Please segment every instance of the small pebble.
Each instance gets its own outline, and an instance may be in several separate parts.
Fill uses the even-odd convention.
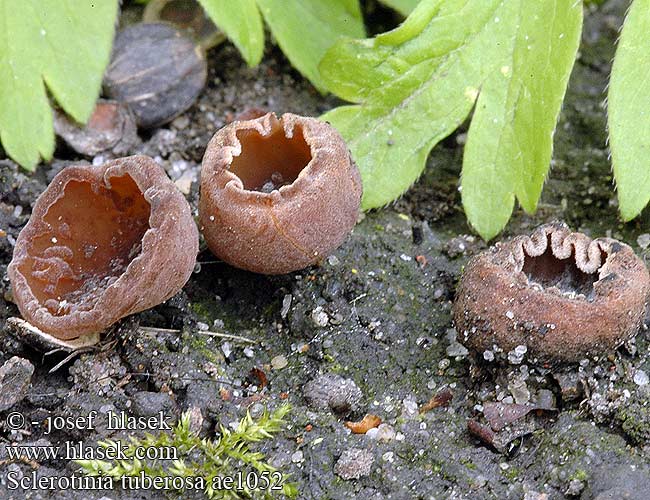
[[[271,361],[271,365],[273,369],[278,370],[285,368],[287,366],[288,362],[285,356],[281,355],[280,355],[273,357]]]
[[[231,342],[225,342],[221,345],[221,349],[223,353],[226,358],[229,358],[232,352],[232,347],[230,343]]]
[[[527,351],[527,346],[523,345],[519,345],[512,351],[508,352],[508,359],[511,364],[519,364],[522,362]]]
[[[292,301],[292,297],[293,298],[291,294],[286,294],[283,298],[282,306],[280,314],[281,314],[282,320],[286,318],[290,309]]]
[[[647,249],[650,245],[650,234],[646,233],[643,233],[637,237],[637,243],[641,249]]]
[[[530,398],[530,393],[524,380],[517,378],[508,384],[508,389],[512,395],[514,399],[517,404],[525,404],[529,402]]]
[[[190,125],[190,121],[188,117],[185,115],[183,115],[178,117],[172,121],[171,125],[178,130],[182,130],[186,128]]]
[[[31,378],[34,372],[34,367],[30,361],[16,356],[14,356],[4,363],[0,369],[0,411],[4,411],[12,407],[21,401],[25,396],[31,382]]]
[[[345,480],[359,479],[359,478],[370,475],[374,461],[374,457],[369,450],[356,448],[351,448],[343,452],[335,465],[334,472],[340,477]]]
[[[412,396],[405,398],[402,402],[403,408],[403,412],[404,416],[408,417],[412,417],[418,414],[418,405],[416,400]]]
[[[191,191],[191,187],[193,182],[197,181],[197,175],[196,171],[191,170],[187,170],[177,179],[174,182],[177,187],[183,194],[188,195]]]
[[[379,432],[378,428],[370,428],[365,434],[366,437],[373,440],[377,440],[377,437]]]
[[[455,341],[446,348],[446,352],[447,356],[454,357],[464,357],[469,354],[468,350],[461,344]]]
[[[396,436],[396,432],[392,426],[386,423],[382,423],[377,427],[377,431],[376,439],[380,441],[387,442],[392,441]]]
[[[313,407],[323,410],[329,410],[339,415],[345,415],[359,410],[361,406],[361,402],[363,398],[363,393],[352,379],[346,379],[338,375],[330,374],[323,374],[305,384],[304,389],[304,396],[308,403]]]
[[[641,370],[636,370],[636,371],[633,378],[634,383],[638,385],[639,386],[644,386],[648,384],[650,380],[648,375],[645,371]]]
[[[319,306],[313,310],[311,314],[311,318],[315,325],[320,327],[324,327],[328,325],[329,320],[328,316],[321,306]]]
[[[329,256],[327,260],[328,260],[329,265],[334,266],[336,266],[340,264],[340,260],[334,255],[330,255],[332,256]]]

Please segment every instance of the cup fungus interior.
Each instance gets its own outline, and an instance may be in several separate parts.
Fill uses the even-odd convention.
[[[236,132],[237,138],[241,145],[241,152],[239,156],[234,156],[229,169],[242,181],[244,189],[268,192],[289,184],[296,180],[301,171],[308,165],[312,158],[311,149],[305,140],[301,125],[294,126],[292,137],[287,137],[280,120],[273,120],[269,135],[262,135],[257,130],[249,129],[243,129]]]
[[[20,263],[20,269],[36,299],[47,308],[52,315],[61,316],[77,311],[92,310],[103,291],[122,275],[131,261],[140,254],[143,236],[149,227],[150,206],[135,182],[129,175],[110,178],[110,187],[81,180],[71,180],[65,185],[64,192],[47,210],[42,220],[49,229],[32,239],[26,258]]]
[[[583,296],[589,300],[593,300],[595,291],[593,286],[600,278],[599,268],[592,273],[586,273],[577,267],[574,252],[569,258],[559,259],[553,253],[550,241],[545,252],[538,256],[531,256],[524,252],[524,262],[521,270],[526,276],[529,283],[538,285],[545,289],[554,288],[566,296],[573,297]],[[605,262],[608,254],[604,254],[601,262]]]

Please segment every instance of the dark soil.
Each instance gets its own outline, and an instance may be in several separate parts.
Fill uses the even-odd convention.
[[[26,393],[9,411],[21,411],[29,422],[39,422],[52,415],[70,416],[118,409],[141,415],[162,411],[175,416],[192,407],[202,412],[205,436],[213,436],[216,424],[227,424],[263,407],[276,408],[286,400],[292,404],[288,429],[261,446],[271,462],[297,481],[302,499],[561,498],[646,498],[650,485],[650,386],[641,374],[650,373],[650,339],[645,324],[634,342],[599,358],[552,370],[528,365],[525,357],[512,366],[474,365],[466,351],[455,342],[450,310],[457,281],[466,259],[487,246],[467,227],[458,193],[463,137],[461,130],[434,148],[423,176],[401,199],[385,209],[366,213],[347,242],[319,265],[290,275],[269,277],[242,272],[218,261],[206,249],[200,253],[197,270],[182,292],[164,304],[120,322],[96,352],[83,354],[48,373],[66,354],[44,355],[7,333],[6,318],[18,315],[5,271],[12,255],[12,243],[28,219],[33,202],[60,168],[77,158],[61,145],[53,162],[28,175],[9,160],[0,161],[0,230],[0,296],[0,362],[16,355],[28,359],[36,368]],[[632,245],[645,258],[648,226],[647,213],[626,225],[619,221],[606,142],[606,112],[603,101],[616,38],[626,3],[612,0],[587,15],[583,43],[557,131],[553,165],[537,214],[515,213],[503,236],[525,232],[541,223],[560,219],[592,236],[610,235]],[[195,105],[169,125],[148,134],[132,153],[151,154],[186,191],[188,199],[196,211],[200,160],[212,133],[251,106],[316,116],[338,104],[335,98],[321,96],[290,67],[278,49],[270,47],[260,67],[247,69],[233,46],[226,45],[209,52],[208,86]],[[56,461],[29,463],[7,461],[5,445],[14,442],[62,445],[67,439],[91,443],[114,436],[103,427],[93,431],[64,431],[45,436],[42,426],[28,424],[24,431],[10,431],[0,423],[1,498],[158,498],[155,492],[7,491],[5,476],[12,469],[47,476],[73,472],[75,465]],[[495,449],[468,432],[468,420],[479,418],[486,402],[539,402],[546,397],[558,411],[539,411],[526,420],[526,432],[514,433]],[[368,435],[350,434],[343,421],[360,419],[368,413],[378,415],[386,425]],[[451,402],[421,413],[417,409],[441,391],[453,394]],[[269,381],[262,390],[248,386],[252,368],[262,369]],[[208,330],[252,339],[254,344],[206,334]]]

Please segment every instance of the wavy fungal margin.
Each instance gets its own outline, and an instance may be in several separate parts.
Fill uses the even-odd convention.
[[[187,281],[194,267],[198,248],[198,232],[188,203],[162,169],[149,156],[134,156],[111,161],[101,166],[77,165],[68,167],[59,172],[36,202],[30,219],[19,235],[8,271],[17,305],[26,320],[44,332],[63,341],[102,331],[123,317],[155,306],[177,293]]]
[[[570,231],[566,225],[557,223],[540,226],[530,235],[522,235],[494,246],[471,260],[466,267],[459,285],[453,311],[460,341],[480,357],[486,351],[505,354],[523,345],[530,361],[540,363],[574,362],[586,357],[608,353],[636,334],[643,320],[650,284],[647,268],[629,246],[611,238],[592,239],[584,234]]]

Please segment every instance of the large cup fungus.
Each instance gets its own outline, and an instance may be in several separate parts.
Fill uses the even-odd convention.
[[[162,169],[148,156],[134,156],[111,161],[101,166],[70,166],[59,172],[36,202],[30,220],[19,235],[8,271],[16,302],[24,318],[39,329],[59,339],[68,340],[102,331],[121,318],[157,305],[177,293],[191,276],[198,250],[198,232],[188,203]]]
[[[636,256],[630,247],[611,238],[600,238],[592,240],[582,233],[572,233],[565,224],[548,224],[538,228],[529,236],[518,236],[504,243],[499,243],[469,261],[460,282],[454,307],[454,315],[459,341],[479,355],[511,352],[519,347],[520,352],[527,352],[529,359],[540,363],[571,362],[590,356],[608,353],[636,334],[643,320],[650,284],[649,274],[643,261]]]
[[[341,136],[328,124],[315,119],[287,113],[279,119],[270,113],[255,119],[236,121],[217,132],[208,145],[202,165],[201,180],[200,221],[207,244],[215,255],[230,264],[256,273],[281,274],[300,269],[317,262],[340,245],[356,223],[362,191],[359,173]]]

